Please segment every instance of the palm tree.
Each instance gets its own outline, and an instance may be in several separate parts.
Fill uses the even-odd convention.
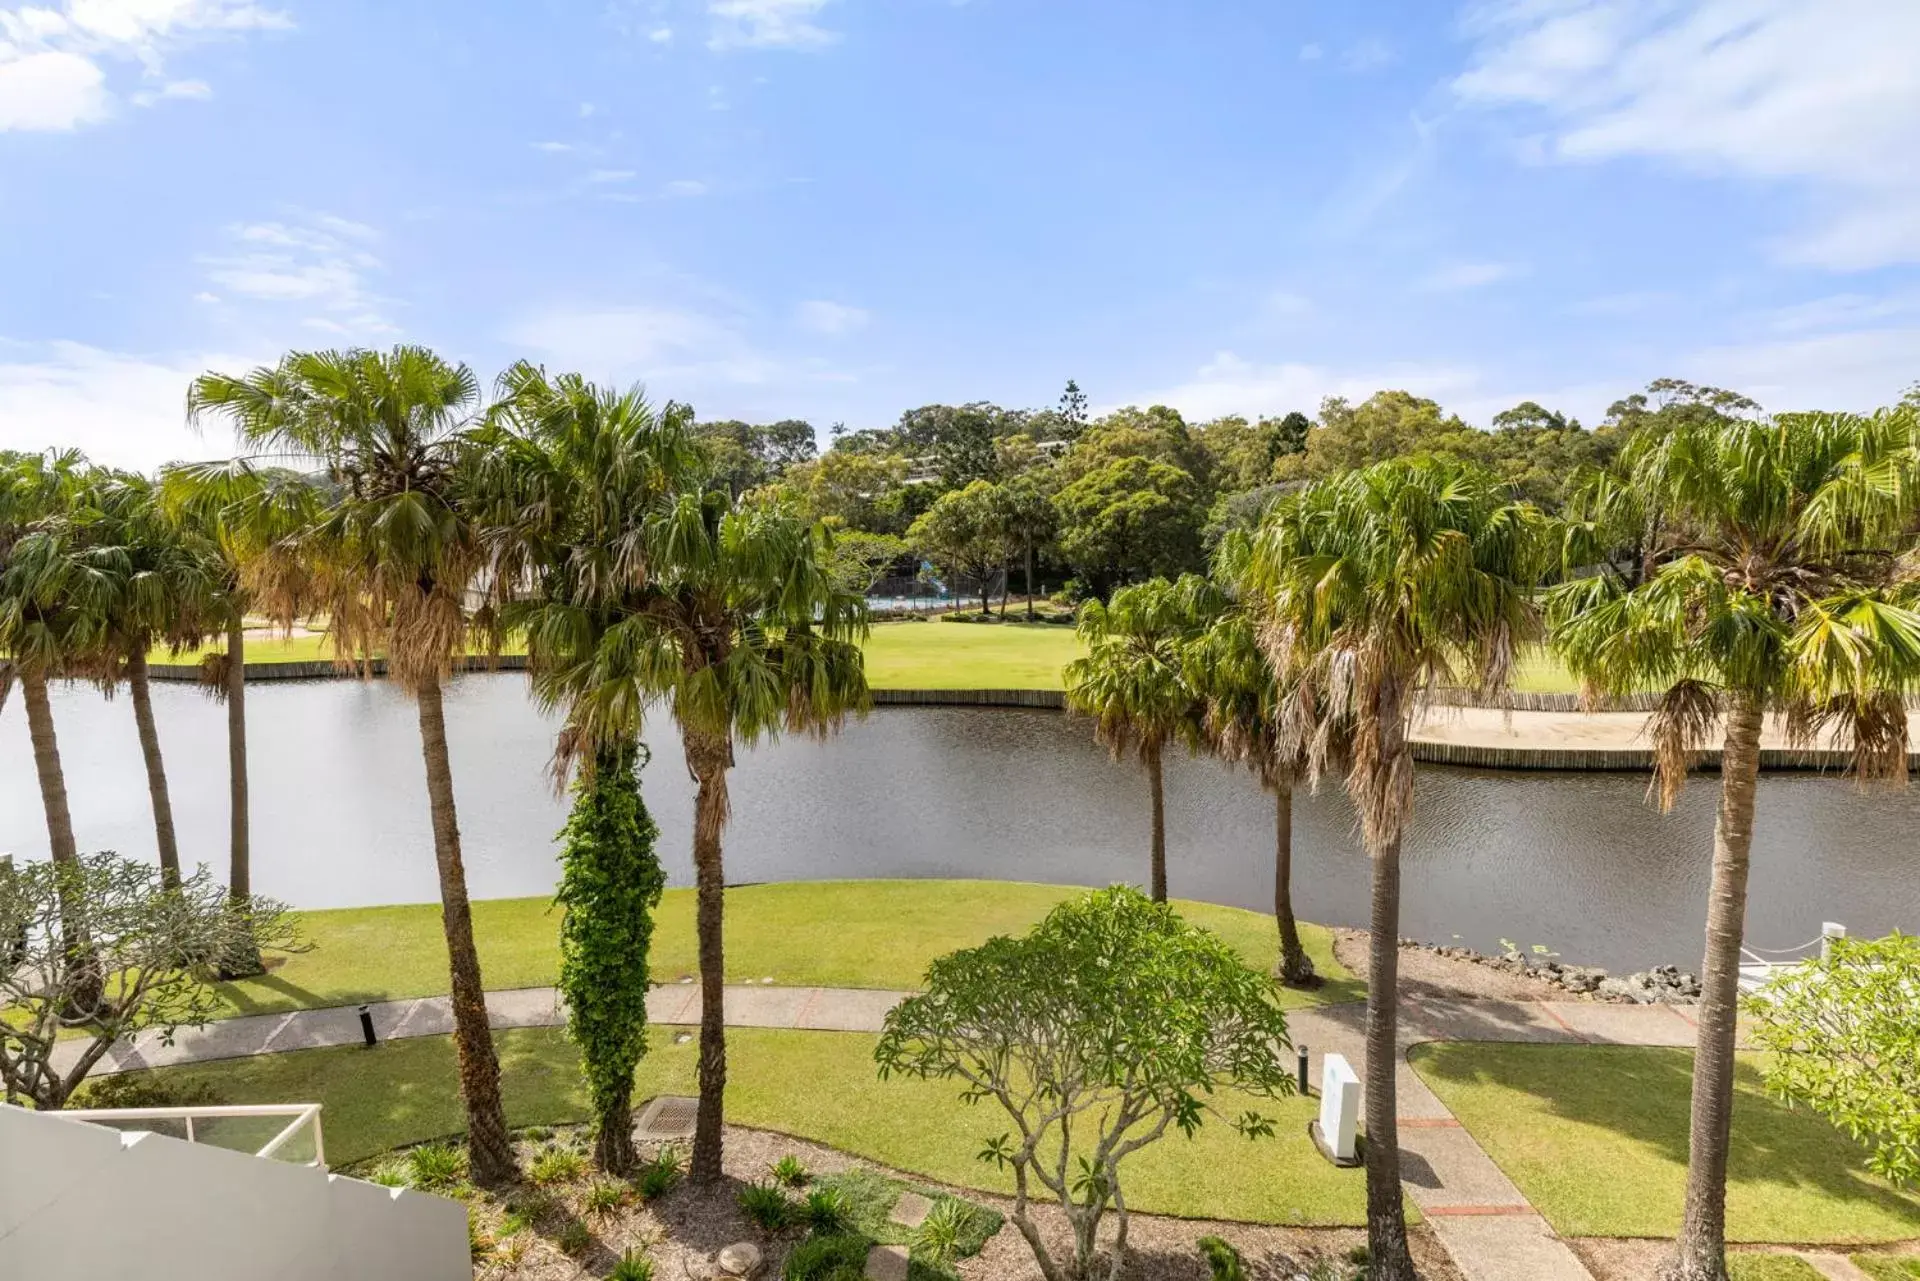
[[[1077,713],[1094,718],[1096,739],[1109,748],[1116,762],[1132,751],[1148,774],[1151,798],[1151,895],[1155,902],[1166,902],[1167,892],[1163,758],[1168,743],[1197,741],[1203,704],[1183,672],[1183,652],[1224,604],[1214,586],[1198,575],[1184,575],[1178,580],[1155,579],[1116,590],[1106,606],[1094,600],[1083,605],[1077,629],[1089,653],[1069,663],[1063,672],[1067,705]]]
[[[754,744],[789,732],[824,737],[839,727],[849,712],[864,712],[870,701],[859,642],[867,631],[864,599],[833,586],[827,531],[771,504],[734,501],[724,488],[677,493],[645,522],[641,539],[649,572],[632,617],[611,625],[596,650],[596,660],[631,672],[635,690],[665,698],[681,733],[686,762],[697,785],[693,847],[697,895],[696,919],[702,988],[698,1110],[690,1173],[696,1181],[711,1183],[721,1175],[725,1051],[722,839],[730,811],[728,779],[737,743]]]
[[[225,635],[225,651],[202,659],[202,686],[226,706],[230,821],[228,894],[237,912],[251,903],[250,813],[245,682],[245,621],[253,598],[244,571],[251,565],[272,563],[279,542],[313,521],[319,511],[320,493],[307,479],[285,469],[257,467],[250,459],[240,458],[215,462],[173,465],[161,471],[160,492],[165,517],[186,536],[208,548],[212,560],[207,597],[200,602],[204,632]],[[215,963],[218,976],[229,981],[265,973],[260,950],[244,942],[251,935],[233,932],[233,947]],[[298,570],[281,555],[277,572],[283,583]]]
[[[1227,604],[1182,655],[1186,680],[1205,703],[1203,730],[1208,745],[1223,759],[1245,764],[1276,799],[1274,910],[1280,945],[1276,976],[1293,987],[1316,984],[1315,969],[1302,944],[1292,904],[1291,887],[1293,788],[1307,766],[1299,737],[1282,739],[1281,718],[1294,707],[1285,698],[1259,639],[1260,602],[1247,583],[1254,542],[1248,530],[1233,530],[1224,537],[1214,557],[1214,578]]]
[[[1920,615],[1911,608],[1918,585],[1910,535],[1920,511],[1920,412],[1909,406],[1867,417],[1815,414],[1689,423],[1630,444],[1622,464],[1637,509],[1658,514],[1643,574],[1615,572],[1600,524],[1582,523],[1569,527],[1569,564],[1601,569],[1556,587],[1550,603],[1554,643],[1591,695],[1662,689],[1649,729],[1656,755],[1655,790],[1663,809],[1675,801],[1691,762],[1718,726],[1721,776],[1695,1056],[1685,1212],[1674,1256],[1661,1275],[1674,1281],[1725,1281],[1725,1176],[1732,1109],[1738,979],[1761,734],[1768,713],[1783,714],[1792,739],[1807,744],[1826,732],[1850,750],[1860,778],[1905,781],[1908,738],[1904,694],[1920,682]]]
[[[645,1051],[644,1004],[652,912],[663,880],[637,779],[643,711],[654,688],[639,652],[608,639],[616,626],[641,616],[652,571],[645,523],[693,472],[698,459],[681,405],[657,415],[638,391],[603,391],[575,375],[553,377],[525,362],[500,376],[500,399],[476,438],[470,492],[483,529],[495,632],[526,637],[533,698],[564,717],[554,760],[556,784],[580,775],[567,831],[563,979],[571,1034],[579,1038],[597,1115],[596,1163],[622,1175],[633,1166],[631,1099],[634,1069]]]
[[[1280,502],[1257,533],[1245,579],[1265,615],[1261,636],[1281,690],[1293,690],[1301,706],[1280,720],[1280,755],[1302,752],[1316,776],[1337,757],[1346,765],[1346,785],[1358,812],[1372,871],[1365,1081],[1366,1166],[1370,1281],[1413,1281],[1399,1174],[1395,1090],[1400,841],[1414,801],[1414,765],[1408,742],[1411,720],[1423,690],[1466,671],[1484,692],[1504,688],[1514,651],[1539,630],[1531,593],[1541,572],[1541,520],[1530,507],[1511,501],[1489,474],[1444,460],[1387,461],[1313,486]]]
[[[196,380],[188,398],[190,416],[217,415],[231,422],[245,442],[325,463],[338,489],[313,523],[281,539],[243,570],[256,601],[283,626],[317,611],[329,616],[331,639],[342,662],[385,652],[388,674],[416,700],[439,877],[461,1086],[467,1112],[470,1165],[475,1182],[491,1185],[514,1177],[515,1163],[506,1127],[466,884],[443,711],[443,685],[470,629],[467,600],[483,562],[476,531],[457,499],[466,430],[479,392],[472,372],[419,347],[399,346],[386,353],[360,350],[289,354],[276,366],[237,376],[209,373]]]

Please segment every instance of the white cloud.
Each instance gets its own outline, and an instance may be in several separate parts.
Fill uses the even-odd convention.
[[[870,321],[870,313],[861,308],[826,300],[810,300],[800,303],[796,310],[796,321],[802,328],[814,333],[830,337],[844,335],[864,327]]]
[[[1520,269],[1515,264],[1489,261],[1457,263],[1437,270],[1418,280],[1416,287],[1425,292],[1456,292],[1484,287],[1520,275]]]
[[[1808,409],[1867,411],[1896,402],[1915,378],[1914,352],[1920,351],[1920,327],[1843,331],[1771,342],[1711,347],[1694,353],[1682,362],[1683,378],[1739,390],[1773,411]]]
[[[1269,294],[1264,300],[1264,311],[1269,317],[1282,318],[1299,318],[1312,314],[1315,309],[1312,300],[1303,294],[1281,289]]]
[[[1184,382],[1132,396],[1122,403],[1141,405],[1162,404],[1178,409],[1190,419],[1205,420],[1229,414],[1278,415],[1297,409],[1312,414],[1325,396],[1338,396],[1360,401],[1385,388],[1401,388],[1446,402],[1448,398],[1469,394],[1479,386],[1478,372],[1466,367],[1430,364],[1387,365],[1375,372],[1340,371],[1305,363],[1254,364],[1229,351],[1221,351]]]
[[[225,456],[233,447],[223,434],[199,435],[185,424],[184,403],[189,381],[208,369],[241,370],[272,361],[272,355],[235,356],[214,354],[157,356],[113,352],[69,341],[27,345],[0,341],[0,448],[35,450],[55,445],[78,447],[98,462],[146,470],[168,461]]]
[[[657,44],[665,44],[672,40],[674,34],[672,28],[663,26],[655,28],[648,33],[648,40]]]
[[[698,197],[707,193],[708,188],[705,183],[697,180],[684,179],[669,181],[664,188],[665,194],[671,197],[682,198]]]
[[[1306,62],[1319,61],[1324,55],[1323,47],[1317,43],[1308,43],[1301,46],[1298,52],[1299,61]]]
[[[539,141],[529,144],[536,150],[551,153],[566,153],[575,150],[573,144],[557,141]]]
[[[366,276],[383,265],[367,246],[378,237],[374,228],[332,214],[305,214],[295,220],[237,224],[228,228],[229,251],[199,259],[210,281],[229,294],[271,304],[300,304],[325,314],[304,316],[301,323],[326,332],[364,337],[397,333],[396,327],[379,311],[384,302],[368,288]]]
[[[617,183],[629,181],[637,176],[636,171],[628,169],[597,169],[590,172],[586,179],[589,183],[600,184]]]
[[[1479,41],[1475,64],[1452,85],[1470,103],[1536,106],[1549,118],[1548,155],[1567,161],[1596,161],[1633,155],[1665,159],[1695,171],[1802,184],[1822,219],[1801,234],[1773,246],[1782,259],[1845,270],[1920,259],[1920,165],[1920,75],[1913,74],[1912,51],[1920,46],[1920,5],[1901,0],[1492,0],[1469,9],[1468,29]]]
[[[1374,70],[1392,63],[1397,58],[1394,49],[1384,41],[1375,37],[1369,37],[1356,42],[1342,54],[1342,62],[1347,71],[1364,72]]]
[[[66,0],[63,9],[29,6],[0,8],[0,130],[62,131],[98,122],[111,116],[115,93],[108,87],[107,64],[138,63],[148,81],[160,84],[131,93],[135,105],[149,105],[163,99],[206,99],[212,88],[200,80],[164,80],[165,57],[186,43],[209,35],[291,26],[287,14],[244,0]]]
[[[218,304],[221,300],[219,296],[209,291],[199,291],[193,297],[193,301],[204,304]]]
[[[814,20],[830,0],[709,0],[707,10],[713,21],[713,29],[708,43],[711,49],[762,48],[818,49],[835,42],[838,35],[819,26]]]
[[[772,364],[756,354],[733,322],[704,312],[667,306],[615,306],[602,308],[558,309],[539,314],[513,325],[504,336],[507,343],[533,349],[569,367],[581,368],[591,376],[648,377],[684,376],[695,372],[729,382],[763,382]]]

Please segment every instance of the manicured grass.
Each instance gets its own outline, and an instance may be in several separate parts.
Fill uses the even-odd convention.
[[[1683,1204],[1692,1054],[1673,1049],[1445,1043],[1417,1047],[1412,1053],[1414,1067],[1562,1236],[1669,1237],[1678,1229]],[[1920,1194],[1899,1190],[1865,1171],[1864,1150],[1815,1114],[1791,1108],[1765,1095],[1755,1056],[1743,1056],[1738,1066],[1728,1192],[1728,1238],[1736,1241],[1798,1243],[1876,1243],[1920,1236]]]
[[[1544,649],[1535,648],[1525,651],[1516,662],[1512,674],[1512,686],[1516,691],[1530,693],[1578,693],[1580,684],[1567,669],[1558,656]]]
[[[1072,888],[1009,882],[937,880],[871,880],[780,883],[732,888],[727,893],[728,980],[758,982],[769,977],[781,985],[914,989],[933,958],[999,934],[1023,932],[1068,895],[1083,892]],[[285,957],[263,978],[222,985],[222,997],[234,1013],[261,1013],[444,993],[448,987],[445,947],[436,904],[303,912],[300,925],[313,950]],[[559,914],[546,899],[476,901],[473,911],[485,983],[492,989],[547,986],[557,981]],[[692,890],[668,890],[658,913],[651,958],[655,980],[668,983],[697,972]],[[1277,960],[1277,934],[1269,915],[1184,901],[1180,913],[1231,942],[1252,965],[1270,970]],[[1330,981],[1313,992],[1282,991],[1290,1007],[1363,998],[1364,988],[1333,959],[1330,933],[1318,926],[1302,925],[1303,938],[1318,971]]]
[[[1824,1281],[1822,1274],[1804,1259],[1794,1255],[1782,1254],[1738,1253],[1727,1256],[1730,1281]]]
[[[875,1036],[733,1028],[729,1033],[728,1119],[808,1138],[940,1182],[1007,1193],[1010,1179],[975,1158],[985,1140],[1011,1127],[993,1105],[965,1106],[954,1083],[878,1079],[872,1058]],[[370,1052],[356,1047],[296,1052],[158,1071],[154,1077],[181,1086],[205,1084],[226,1103],[320,1101],[328,1163],[341,1166],[398,1146],[463,1130],[450,1038],[438,1037],[389,1042]],[[1363,1172],[1335,1169],[1320,1157],[1304,1133],[1315,1104],[1308,1099],[1252,1100],[1227,1094],[1213,1101],[1227,1116],[1253,1107],[1276,1120],[1276,1137],[1249,1141],[1212,1117],[1191,1141],[1173,1132],[1129,1161],[1126,1188],[1130,1205],[1148,1212],[1300,1225],[1354,1225],[1364,1222]],[[557,1028],[497,1033],[509,1123],[516,1126],[565,1124],[585,1119],[589,1110],[573,1047]],[[660,1093],[694,1094],[697,1043],[678,1044],[658,1030],[639,1072],[636,1102]]]
[[[930,621],[875,624],[865,649],[868,684],[877,689],[1062,689],[1061,668],[1084,651],[1072,626],[1022,623],[988,624]]]
[[[1920,1281],[1920,1255],[1863,1254],[1851,1255],[1851,1261],[1875,1281]]]

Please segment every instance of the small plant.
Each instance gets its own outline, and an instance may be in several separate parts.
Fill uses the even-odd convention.
[[[392,1187],[405,1187],[409,1185],[409,1175],[405,1166],[388,1162],[366,1174],[366,1180],[379,1186]]]
[[[1242,1255],[1232,1244],[1217,1236],[1201,1237],[1197,1243],[1200,1254],[1209,1268],[1212,1281],[1248,1281]]]
[[[528,1171],[529,1179],[537,1186],[549,1186],[569,1182],[578,1178],[584,1173],[586,1166],[585,1158],[579,1153],[566,1148],[550,1147],[539,1154],[531,1163]]]
[[[850,1225],[852,1206],[847,1194],[838,1187],[815,1188],[808,1193],[800,1210],[800,1215],[812,1232],[821,1235],[833,1235],[846,1231]]]
[[[511,1234],[502,1239],[496,1252],[496,1258],[510,1268],[517,1267],[523,1260],[531,1247],[531,1234],[523,1231]]]
[[[623,1253],[608,1275],[608,1281],[654,1281],[655,1271],[655,1263],[650,1257],[642,1253],[629,1249]]]
[[[863,1275],[870,1244],[865,1236],[850,1234],[833,1236],[814,1236],[795,1248],[789,1256],[784,1271],[785,1281],[858,1281]]]
[[[678,1180],[681,1172],[681,1158],[678,1149],[670,1145],[661,1149],[652,1160],[641,1167],[634,1180],[635,1185],[643,1199],[652,1200],[662,1196],[671,1189]]]
[[[958,1254],[962,1243],[974,1227],[974,1213],[970,1204],[951,1198],[943,1198],[934,1204],[915,1235],[913,1246],[938,1267],[950,1266]]]
[[[803,1163],[791,1153],[783,1156],[769,1166],[769,1170],[776,1182],[790,1188],[798,1188],[809,1182],[811,1175]]]
[[[556,1242],[561,1250],[569,1256],[576,1256],[585,1252],[593,1243],[593,1237],[585,1223],[577,1219],[571,1219],[563,1226],[557,1235]]]
[[[468,1232],[470,1255],[473,1259],[477,1260],[492,1252],[496,1241],[480,1220],[475,1209],[470,1207],[468,1211]]]
[[[1357,1267],[1364,1267],[1368,1265],[1370,1258],[1369,1248],[1364,1242],[1351,1247],[1347,1252],[1346,1258],[1349,1263]]]
[[[526,1128],[522,1133],[524,1138],[532,1142],[544,1142],[552,1137],[553,1132],[550,1127],[540,1126]]]
[[[448,1187],[463,1180],[467,1169],[467,1160],[465,1150],[452,1144],[436,1143],[416,1147],[408,1154],[411,1186],[422,1189],[436,1189]]]
[[[793,1203],[779,1186],[772,1184],[752,1184],[742,1189],[738,1195],[738,1204],[743,1213],[764,1231],[774,1232],[788,1225],[793,1219],[795,1208]]]
[[[551,1195],[540,1191],[532,1191],[516,1197],[508,1202],[502,1225],[502,1236],[509,1237],[535,1228],[539,1220],[556,1208],[557,1203]]]
[[[625,1205],[633,1193],[627,1184],[612,1180],[600,1179],[594,1181],[587,1189],[584,1199],[585,1208],[590,1212],[602,1215],[610,1214]]]

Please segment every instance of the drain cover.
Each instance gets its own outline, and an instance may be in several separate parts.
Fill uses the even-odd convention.
[[[698,1105],[698,1099],[681,1096],[660,1096],[651,1101],[641,1112],[635,1126],[634,1136],[637,1141],[658,1141],[689,1138],[695,1133]]]

